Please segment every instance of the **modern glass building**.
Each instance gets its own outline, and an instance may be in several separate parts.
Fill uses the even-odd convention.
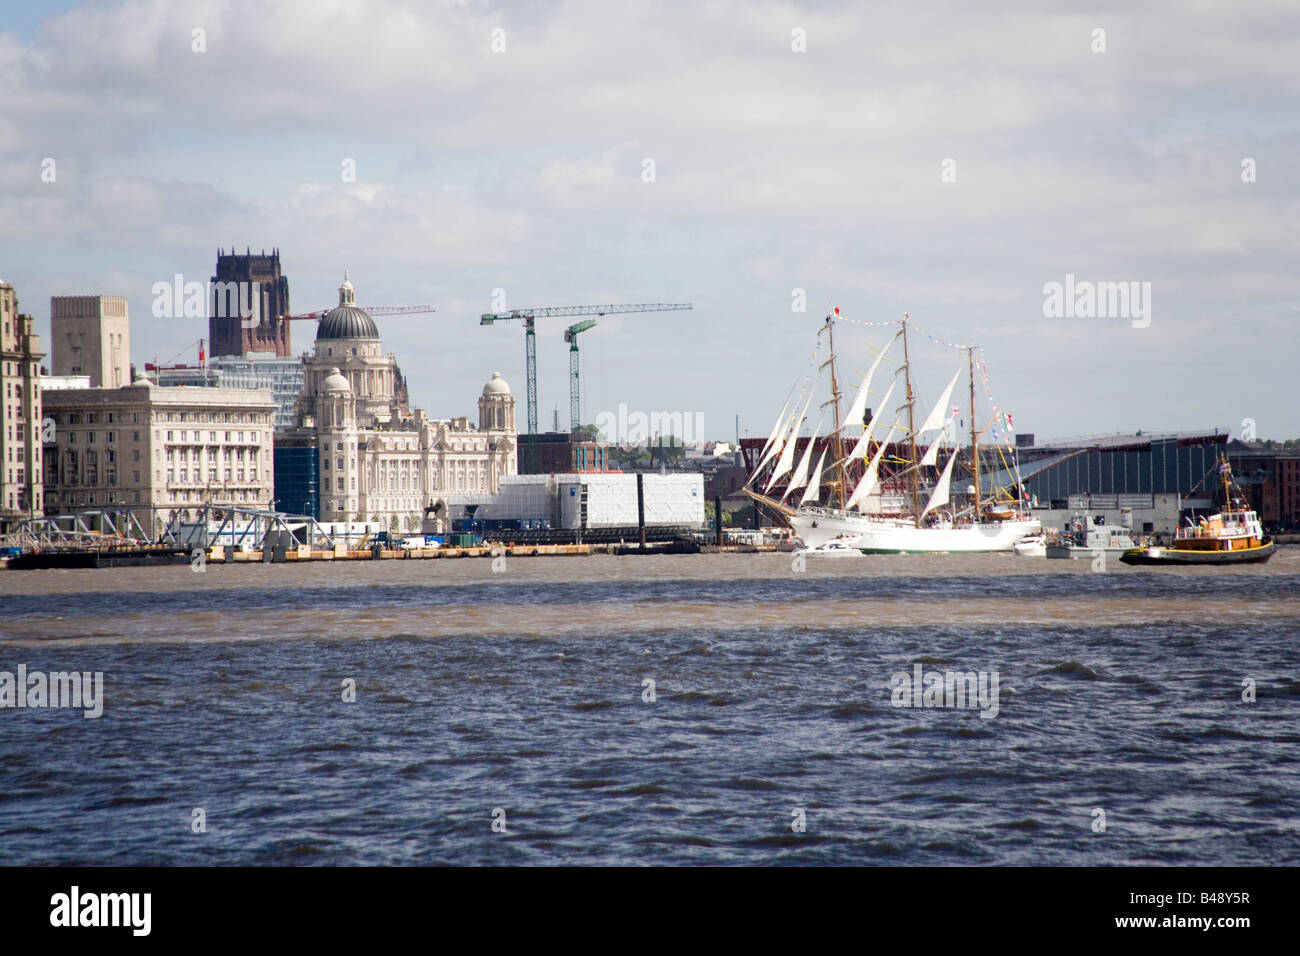
[[[282,512],[320,519],[319,497],[319,454],[314,444],[289,445],[277,444],[273,452],[275,509]]]
[[[275,418],[276,430],[293,427],[295,403],[303,387],[305,377],[303,361],[300,357],[278,358],[268,354],[253,353],[246,356],[217,356],[210,359],[206,367],[165,368],[160,370],[158,384],[165,386],[183,385],[231,388],[269,388],[278,407]]]

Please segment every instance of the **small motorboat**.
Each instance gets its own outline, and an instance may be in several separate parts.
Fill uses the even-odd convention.
[[[838,558],[845,557],[862,557],[864,553],[843,538],[837,538],[815,548],[806,548],[796,551],[795,555]]]
[[[1046,538],[1043,531],[1023,537],[1013,544],[1013,553],[1019,556],[1046,557]]]

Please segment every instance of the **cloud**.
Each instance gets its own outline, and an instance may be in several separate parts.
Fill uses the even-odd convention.
[[[380,323],[415,392],[438,416],[463,412],[492,368],[521,381],[517,343],[475,325],[496,287],[519,305],[693,299],[695,311],[604,325],[587,335],[610,369],[589,375],[588,407],[663,407],[663,393],[712,422],[769,420],[796,373],[788,358],[809,351],[820,311],[834,303],[857,316],[894,319],[904,308],[951,339],[983,342],[1017,422],[1040,433],[1207,425],[1248,414],[1279,435],[1297,432],[1285,369],[1250,364],[1293,338],[1299,221],[1295,116],[1300,114],[1300,13],[1285,4],[1022,5],[884,4],[865,14],[857,4],[555,2],[537,5],[457,2],[131,2],[86,5],[45,20],[29,39],[0,32],[0,264],[28,302],[62,291],[57,281],[130,294],[134,316],[147,316],[148,284],[179,271],[207,278],[216,246],[280,247],[297,310],[329,305],[344,265],[368,302],[434,302],[437,318]],[[1043,318],[1041,287],[1069,272],[1091,279],[1152,281],[1156,308],[1151,328]],[[1178,369],[1200,364],[1229,321],[1241,359],[1233,391],[1181,390]],[[1115,382],[1080,401],[1061,363],[1103,357],[1115,363]],[[543,357],[541,407],[567,400],[565,361],[558,348]],[[789,311],[794,287],[807,290],[810,314]],[[41,182],[41,158],[57,159],[58,183]],[[1258,161],[1257,182],[1241,181],[1242,158]],[[195,329],[159,329],[180,348]],[[1093,29],[1106,30],[1106,53],[1091,51]],[[806,35],[807,53],[791,50],[796,27]],[[339,175],[346,159],[356,161],[356,183]],[[493,29],[504,30],[505,52],[492,52]],[[195,29],[203,30],[207,52],[193,53]],[[940,177],[951,158],[957,181]]]

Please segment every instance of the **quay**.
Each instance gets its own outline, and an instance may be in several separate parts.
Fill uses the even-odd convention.
[[[742,544],[702,544],[692,541],[664,542],[649,542],[643,547],[636,543],[481,545],[466,547],[408,548],[388,549],[377,546],[361,549],[350,548],[341,542],[332,549],[314,549],[306,546],[257,550],[246,550],[215,545],[206,549],[176,547],[152,548],[66,549],[27,552],[0,559],[0,569],[21,570],[92,568],[194,564],[199,554],[204,562],[222,564],[279,564],[330,561],[447,560],[483,558],[578,557],[596,554],[631,555],[758,553],[794,550],[792,545]]]

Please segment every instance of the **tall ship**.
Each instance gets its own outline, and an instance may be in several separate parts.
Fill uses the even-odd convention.
[[[982,431],[976,426],[974,346],[965,346],[970,399],[970,458],[961,462],[972,478],[964,503],[955,502],[951,490],[952,474],[964,450],[944,440],[959,411],[948,406],[962,369],[958,369],[931,410],[918,425],[911,367],[908,314],[878,354],[858,387],[847,413],[842,415],[834,336],[839,310],[835,308],[818,332],[818,351],[824,334],[828,353],[816,372],[829,372],[829,397],[819,405],[821,416],[797,465],[794,460],[800,431],[817,390],[811,386],[802,404],[791,392],[744,490],[754,501],[783,516],[809,549],[840,541],[865,553],[986,552],[1011,551],[1018,540],[1041,531],[1041,523],[1024,511],[1013,447],[1009,465],[1000,473],[1011,478],[1015,492],[990,484],[991,495],[982,494],[980,437],[1004,417],[997,414]],[[898,384],[897,373],[871,419],[866,419],[870,384],[890,348],[902,340],[904,400],[893,407],[889,403]],[[812,473],[808,469],[827,413],[832,426]],[[776,461],[760,492],[755,488],[771,461]],[[771,493],[788,474],[784,493],[777,499]],[[882,441],[873,437],[887,420],[890,424]],[[862,428],[856,440],[846,431]],[[820,500],[823,488],[830,489],[825,503]],[[923,437],[933,433],[923,453]],[[790,418],[791,398],[797,411]]]
[[[1221,454],[1217,467],[1224,492],[1224,506],[1219,513],[1202,517],[1178,528],[1172,542],[1167,545],[1135,548],[1124,553],[1119,560],[1130,565],[1216,565],[1266,562],[1275,553],[1276,543],[1265,534],[1257,513],[1249,508],[1239,489],[1234,489],[1230,465],[1226,456]]]

